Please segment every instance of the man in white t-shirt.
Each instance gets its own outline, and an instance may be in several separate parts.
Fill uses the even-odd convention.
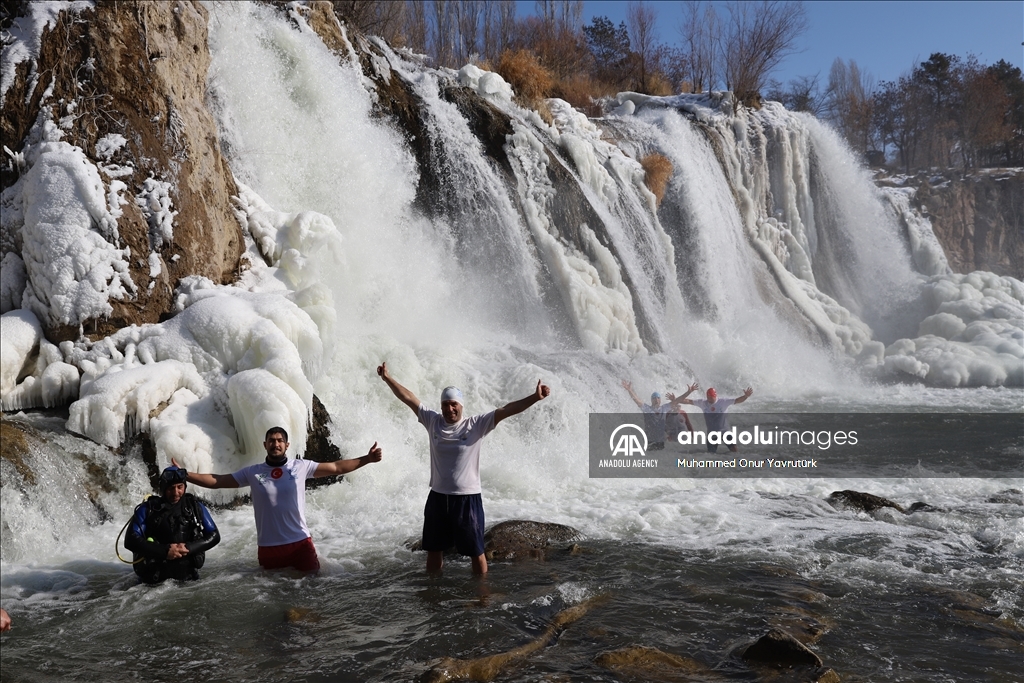
[[[658,392],[653,392],[651,396],[651,403],[649,404],[643,402],[634,391],[631,382],[623,380],[622,385],[627,391],[632,399],[641,410],[645,419],[645,430],[649,442],[648,450],[661,450],[665,448],[666,432],[666,416],[670,413],[676,413],[676,407],[670,403],[662,403],[662,395]]]
[[[699,388],[699,383],[688,386],[688,391],[683,396],[676,398],[669,396],[673,404],[689,404],[700,408],[703,412],[708,433],[724,431],[728,428],[726,414],[731,405],[743,403],[752,395],[753,391],[751,387],[747,387],[742,395],[734,399],[719,399],[716,390],[712,387],[707,390],[705,399],[690,400],[685,397]],[[707,443],[707,452],[716,453],[718,446],[715,444]],[[727,448],[732,452],[737,452],[737,445],[728,443]]]
[[[481,442],[502,420],[522,412],[534,404],[550,395],[550,388],[539,381],[533,394],[492,411],[467,418],[463,418],[463,395],[456,387],[446,387],[441,394],[441,413],[426,408],[418,398],[389,375],[385,362],[376,370],[398,399],[411,408],[428,431],[431,463],[430,492],[425,506],[422,545],[427,552],[427,572],[436,574],[442,570],[444,551],[453,546],[460,554],[472,557],[472,573],[482,575],[488,571],[484,548],[484,516],[479,466]]]
[[[342,459],[325,463],[302,459],[288,459],[286,455],[289,445],[287,431],[280,427],[273,427],[267,431],[264,444],[267,454],[264,462],[243,468],[232,474],[201,474],[188,471],[188,482],[207,488],[227,488],[250,487],[257,532],[259,564],[266,569],[294,568],[301,571],[316,572],[321,567],[304,517],[305,479],[345,474],[382,458],[382,450],[375,442],[366,455],[356,459]]]

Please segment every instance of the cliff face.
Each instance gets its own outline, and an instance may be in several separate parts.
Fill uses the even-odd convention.
[[[1024,279],[1024,169],[994,169],[979,171],[966,177],[950,172],[934,172],[922,173],[904,180],[903,186],[917,188],[913,205],[931,220],[933,231],[945,250],[950,265],[956,272],[965,273],[982,270]],[[882,182],[893,185],[891,180]]]
[[[196,1],[130,3],[100,2],[80,16],[64,11],[41,35],[38,59],[20,62],[0,112],[0,130],[5,144],[17,152],[23,150],[43,121],[58,122],[63,141],[80,148],[98,168],[105,185],[115,177],[126,185],[114,248],[129,248],[128,271],[136,291],[121,300],[111,299],[112,315],[83,320],[41,320],[49,340],[58,341],[77,338],[79,326],[94,340],[130,324],[157,322],[171,311],[173,287],[186,275],[201,275],[221,284],[235,279],[243,246],[241,228],[231,209],[230,196],[236,193],[235,183],[220,152],[215,124],[205,104],[207,70],[211,61],[207,45],[207,11]],[[3,252],[19,254],[21,242],[17,225],[3,236]],[[23,169],[12,163],[0,175],[0,192],[15,184]],[[34,287],[32,268],[28,268],[28,287]]]

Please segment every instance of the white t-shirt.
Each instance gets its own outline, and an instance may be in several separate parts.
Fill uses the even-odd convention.
[[[482,493],[479,471],[481,441],[495,426],[495,411],[466,418],[452,426],[446,423],[443,416],[421,404],[418,413],[419,420],[428,432],[430,445],[431,467],[430,488],[434,491],[445,494],[464,495]]]
[[[645,417],[645,423],[646,431],[650,432],[649,437],[650,441],[656,443],[665,441],[666,427],[666,414],[675,411],[670,403],[663,403],[656,408],[648,404],[641,404],[641,410]]]
[[[271,467],[264,462],[244,468],[232,474],[239,486],[250,486],[259,547],[286,545],[311,537],[304,517],[305,480],[313,477],[319,462],[301,459],[289,459],[282,467]]]
[[[713,404],[705,399],[696,399],[691,402],[703,411],[707,428],[710,431],[720,431],[726,428],[726,419],[725,414],[731,406],[735,403],[735,399],[718,398]]]

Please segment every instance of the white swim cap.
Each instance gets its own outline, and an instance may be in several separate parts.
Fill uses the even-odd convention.
[[[463,394],[459,389],[453,386],[448,386],[442,391],[441,398],[441,402],[450,401],[455,401],[463,405]]]

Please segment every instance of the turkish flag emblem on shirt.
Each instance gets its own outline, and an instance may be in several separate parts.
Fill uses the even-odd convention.
[[[274,468],[271,473],[271,477],[276,480],[276,479],[280,479],[283,474],[283,470],[280,468]]]

